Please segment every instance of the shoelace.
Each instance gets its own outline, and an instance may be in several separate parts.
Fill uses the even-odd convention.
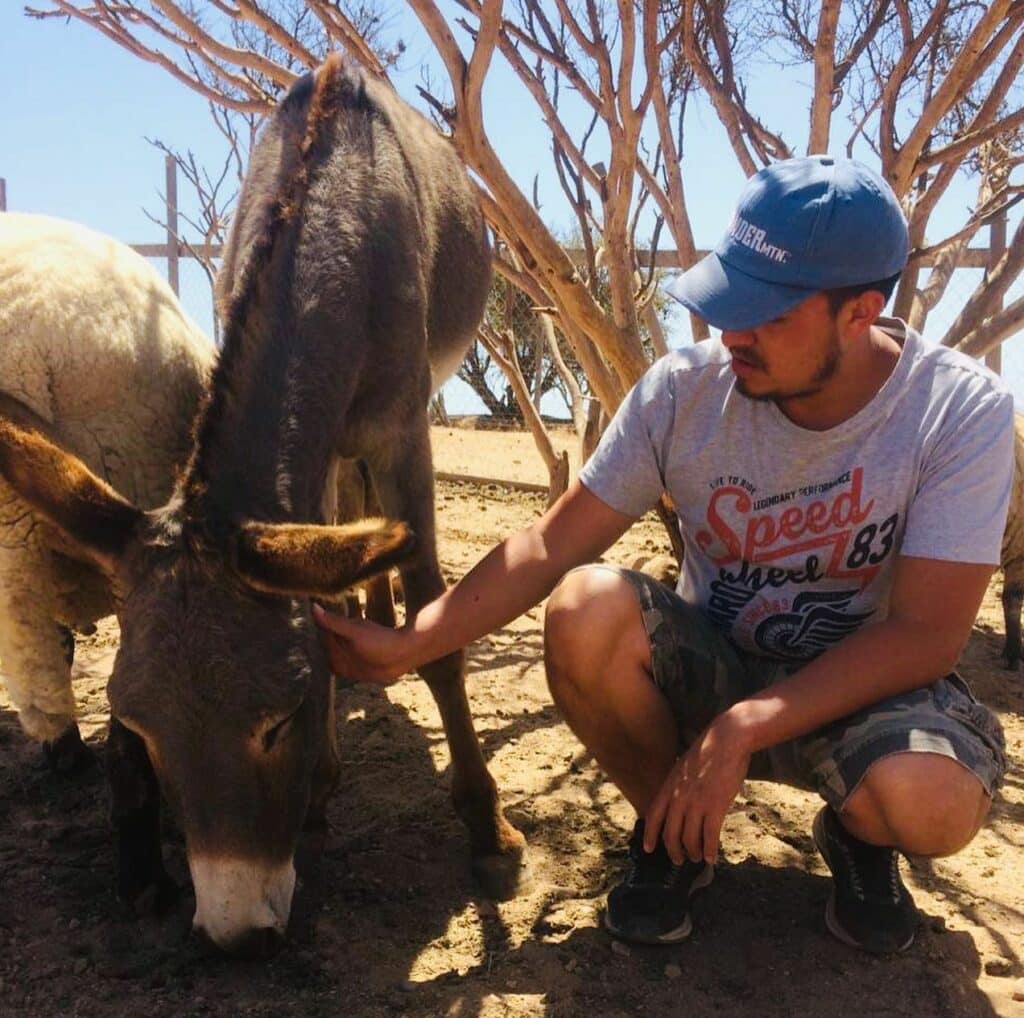
[[[831,837],[830,840],[837,845],[845,860],[852,890],[858,900],[863,901],[866,897],[861,872],[864,862],[874,862],[874,859],[858,859],[850,844],[839,838]],[[872,855],[883,852],[888,853],[887,872],[889,894],[894,904],[898,904],[901,897],[898,856],[895,851],[874,846],[865,846]],[[862,856],[868,853],[862,852]]]
[[[671,860],[663,846],[659,844],[653,853],[645,853],[641,841],[639,845],[631,844],[629,854],[631,865],[629,879],[632,884],[672,883],[681,868],[676,866]]]

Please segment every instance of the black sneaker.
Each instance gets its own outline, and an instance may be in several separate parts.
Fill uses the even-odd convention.
[[[609,892],[605,916],[605,926],[615,936],[623,940],[645,944],[671,944],[684,940],[692,932],[692,922],[687,904],[692,893],[710,883],[714,874],[713,866],[704,862],[685,862],[681,865],[674,865],[661,839],[652,853],[645,852],[643,847],[644,821],[638,818],[629,845],[630,869],[624,881]]]
[[[891,954],[906,950],[913,943],[919,923],[919,913],[899,874],[899,856],[895,849],[871,845],[856,838],[843,827],[833,809],[826,805],[816,816],[813,827],[814,840],[834,878],[833,890],[825,912],[826,926],[833,935],[845,943],[874,954]]]

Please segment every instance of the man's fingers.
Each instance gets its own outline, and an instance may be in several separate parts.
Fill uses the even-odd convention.
[[[341,676],[353,681],[373,684],[384,687],[394,684],[402,676],[370,667],[347,653],[343,637],[328,634],[325,639],[330,667],[333,674]]]
[[[353,631],[354,621],[343,615],[328,611],[315,601],[312,606],[312,614],[315,622],[320,628],[347,639]]]
[[[685,861],[682,845],[682,836],[683,826],[688,815],[689,805],[680,787],[677,785],[672,788],[662,832],[662,840],[673,862],[679,865]]]
[[[687,859],[697,861],[703,858],[703,832],[707,819],[702,809],[691,808],[686,815],[681,839]]]

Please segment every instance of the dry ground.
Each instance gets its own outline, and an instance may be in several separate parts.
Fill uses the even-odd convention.
[[[447,755],[436,711],[423,685],[409,680],[384,693],[367,687],[341,690],[338,720],[345,770],[332,806],[333,835],[321,865],[300,885],[288,948],[269,964],[234,964],[201,956],[187,938],[191,899],[165,919],[129,917],[113,902],[103,783],[97,773],[63,781],[44,771],[0,693],[0,1012],[4,1015],[500,1015],[875,1016],[1024,1016],[1024,1003],[1012,999],[1024,982],[1024,679],[1000,669],[1001,625],[997,581],[988,595],[964,661],[963,673],[1002,716],[1014,764],[988,827],[964,853],[947,860],[903,864],[926,921],[919,943],[895,961],[865,958],[828,938],[821,918],[829,881],[808,834],[817,803],[807,794],[750,782],[725,823],[723,859],[712,887],[694,902],[695,932],[689,943],[667,949],[629,949],[613,944],[600,928],[601,898],[620,867],[631,812],[560,721],[545,694],[537,610],[470,649],[471,695],[480,736],[510,815],[531,842],[529,880],[519,898],[496,904],[477,897],[469,877],[466,841],[445,796]],[[437,491],[444,568],[451,579],[461,575],[499,536],[535,517],[544,498],[491,487],[445,483]],[[540,463],[526,435],[435,429],[437,469],[543,481]],[[76,688],[84,732],[99,750],[106,720],[104,684],[118,637],[110,622],[77,648]],[[609,556],[628,563],[641,551],[666,545],[656,524],[645,520]],[[171,835],[166,850],[172,874],[187,884],[182,844]]]

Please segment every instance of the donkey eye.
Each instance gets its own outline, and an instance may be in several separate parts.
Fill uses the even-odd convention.
[[[271,751],[279,739],[286,731],[293,721],[299,711],[297,710],[276,723],[264,732],[262,739],[264,751],[269,752]]]

